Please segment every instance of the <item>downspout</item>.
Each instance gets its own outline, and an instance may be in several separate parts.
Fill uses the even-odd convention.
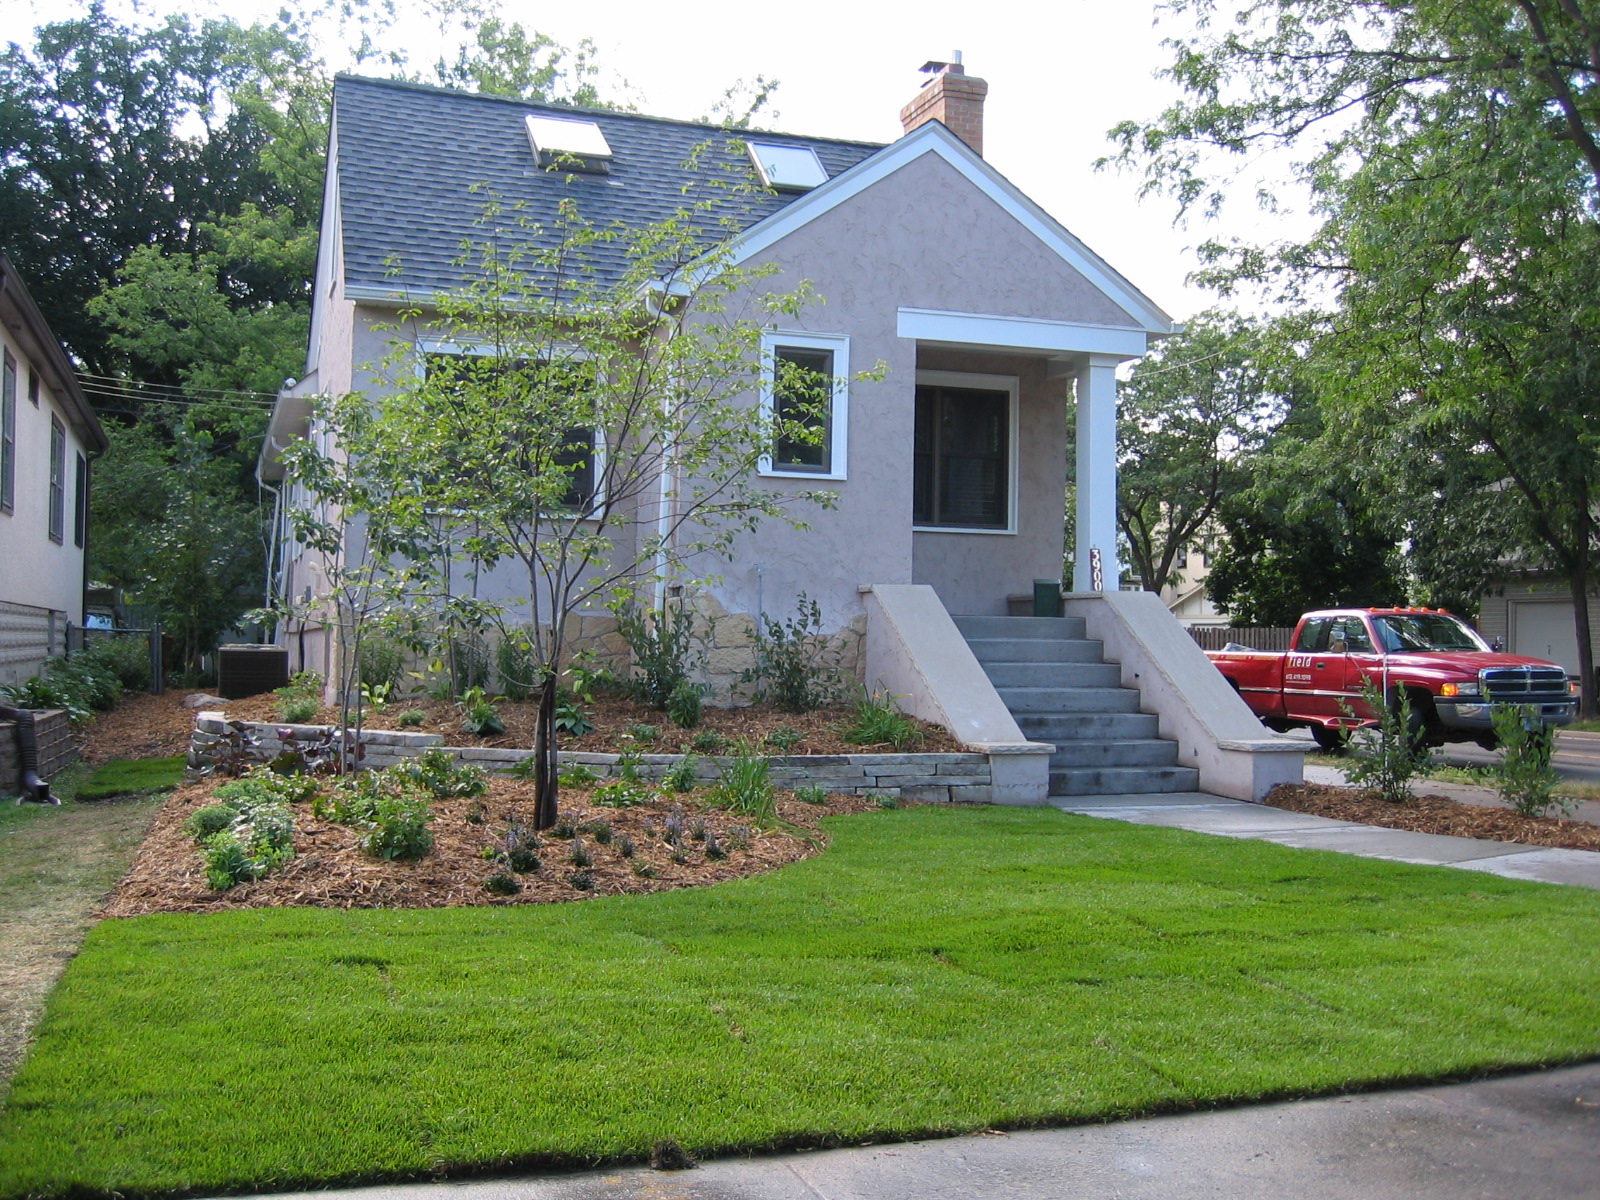
[[[59,804],[60,800],[51,794],[48,783],[39,778],[38,771],[39,764],[35,726],[35,713],[29,710],[0,706],[0,720],[14,721],[14,734],[19,760],[19,780],[22,790],[16,801],[19,805],[25,801],[44,804]]]

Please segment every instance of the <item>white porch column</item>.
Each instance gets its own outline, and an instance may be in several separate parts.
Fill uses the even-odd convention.
[[[1094,591],[1091,576],[1091,548],[1100,550],[1102,569],[1101,590],[1114,592],[1119,589],[1120,567],[1117,560],[1116,393],[1115,368],[1122,359],[1109,355],[1091,354],[1076,376],[1077,415],[1076,420],[1076,520],[1073,589],[1076,593]]]

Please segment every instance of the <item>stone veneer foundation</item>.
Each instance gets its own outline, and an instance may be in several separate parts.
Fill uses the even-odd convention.
[[[990,803],[992,798],[990,757],[982,753],[892,753],[806,756],[775,756],[768,759],[774,784],[782,788],[815,783],[832,791],[940,803]],[[495,771],[506,771],[532,756],[531,749],[446,747],[442,735],[406,731],[375,730],[362,732],[365,768],[381,768],[398,764],[440,745],[458,759]],[[190,766],[198,765],[229,724],[225,712],[207,711],[197,713],[189,756]],[[242,722],[267,754],[275,754],[283,747],[277,731],[287,729],[302,737],[320,735],[327,727],[319,726]],[[599,774],[610,775],[618,761],[618,755],[564,751],[558,756],[562,765],[584,765]],[[646,753],[635,760],[638,773],[646,780],[657,781],[684,756]],[[704,783],[714,783],[720,775],[715,756],[698,756],[697,777]]]

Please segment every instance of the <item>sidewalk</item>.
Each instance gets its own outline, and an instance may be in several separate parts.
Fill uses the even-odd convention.
[[[631,1168],[566,1175],[388,1186],[317,1192],[318,1200],[994,1200],[999,1197],[1075,1200],[1280,1200],[1288,1195],[1298,1200],[1558,1200],[1595,1195],[1600,1172],[1600,1063],[1471,1083],[1389,1091],[1114,1123],[764,1157],[721,1159],[683,1173]]]
[[[1050,798],[1053,805],[1063,811],[1239,838],[1255,838],[1287,846],[1318,849],[1424,865],[1448,866],[1522,879],[1600,889],[1600,853],[1394,830],[1272,808],[1198,792],[1183,793]],[[1335,769],[1312,767],[1306,769],[1306,782],[1343,783],[1343,777]],[[1452,794],[1456,790],[1484,793],[1484,789],[1461,789],[1429,782],[1423,790]]]

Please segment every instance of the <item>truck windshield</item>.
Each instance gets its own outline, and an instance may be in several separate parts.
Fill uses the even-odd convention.
[[[1490,648],[1476,633],[1455,618],[1441,614],[1374,614],[1374,623],[1385,651],[1394,653],[1443,651],[1487,652]]]

